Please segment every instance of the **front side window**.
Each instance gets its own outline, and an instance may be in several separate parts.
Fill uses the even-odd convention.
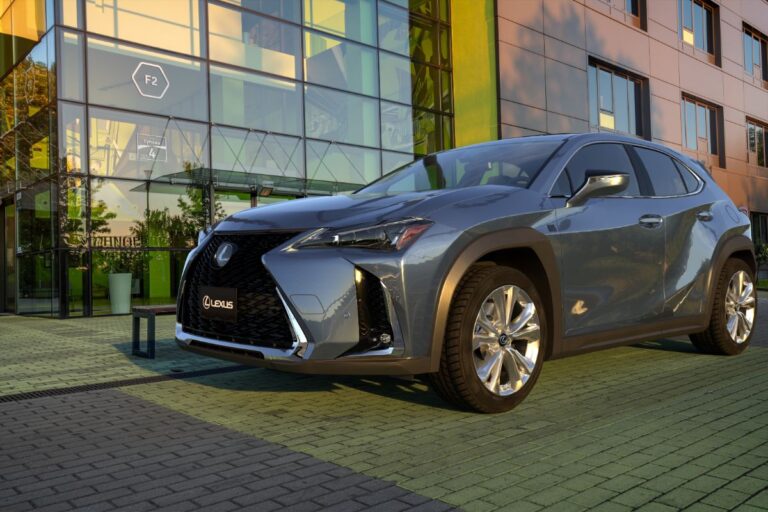
[[[640,192],[637,177],[628,155],[623,145],[612,143],[600,143],[589,145],[581,149],[571,158],[566,167],[565,172],[571,185],[571,193],[575,192],[582,187],[589,172],[622,173],[629,174],[630,182],[626,190],[617,195],[622,196],[639,196]],[[562,182],[557,187],[563,187]]]
[[[747,125],[748,154],[749,162],[761,166],[768,167],[768,125],[763,124],[756,121],[748,120]]]
[[[357,193],[371,193],[390,194],[445,189],[464,188],[483,185],[500,185],[520,187],[527,187],[549,158],[563,142],[560,138],[534,141],[528,140],[513,141],[472,148],[462,148],[429,155],[424,158],[403,167],[362,189]]]
[[[717,116],[718,114],[715,108],[691,98],[684,97],[682,101],[682,129],[683,143],[684,147],[690,150],[714,155],[718,154],[717,130],[718,122]]]
[[[680,38],[686,43],[690,45],[714,55],[715,51],[714,27],[716,16],[716,6],[702,0],[679,0],[679,17],[680,21],[679,26]]]
[[[640,159],[647,173],[653,188],[653,192],[655,196],[674,196],[687,194],[688,190],[684,181],[673,160],[665,154],[657,151],[639,147],[634,149]]]
[[[593,62],[588,69],[588,83],[590,103],[590,123],[593,127],[639,136],[645,135],[642,119],[642,81],[618,70],[609,69]]]
[[[744,67],[747,74],[757,77],[763,80],[768,80],[768,62],[766,54],[768,38],[755,30],[745,26],[743,35],[744,55]]]

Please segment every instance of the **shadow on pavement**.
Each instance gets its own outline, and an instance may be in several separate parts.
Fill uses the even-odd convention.
[[[658,340],[655,340],[643,342],[632,346],[637,348],[670,351],[684,353],[693,353],[700,354],[695,348],[690,341],[679,339],[662,339]]]

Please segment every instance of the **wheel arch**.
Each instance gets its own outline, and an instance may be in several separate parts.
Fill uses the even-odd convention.
[[[706,320],[705,325],[709,325],[718,278],[727,261],[732,258],[736,258],[745,262],[750,268],[756,277],[757,271],[757,263],[754,252],[754,246],[752,240],[748,237],[744,235],[736,235],[725,240],[720,243],[720,247],[715,252],[715,257],[709,273],[707,287],[708,292],[707,303],[707,307],[705,313]]]
[[[515,228],[486,234],[474,240],[459,252],[442,281],[438,295],[431,346],[430,365],[431,371],[438,371],[450,307],[457,288],[462,278],[473,264],[481,262],[489,262],[510,266],[521,270],[533,280],[544,302],[549,326],[551,343],[547,347],[546,359],[558,354],[560,347],[561,320],[560,279],[554,251],[546,236],[531,228]]]

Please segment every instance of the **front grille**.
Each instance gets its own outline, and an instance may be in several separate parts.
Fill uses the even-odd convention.
[[[294,237],[298,233],[266,233],[262,234],[215,234],[192,262],[186,276],[181,303],[181,323],[185,332],[214,339],[257,346],[285,349],[291,347],[294,340],[283,305],[276,291],[276,284],[261,261],[262,255]],[[237,288],[237,322],[202,317],[200,286]],[[222,268],[214,262],[214,256],[220,245],[225,242],[233,243],[237,248],[228,263]]]

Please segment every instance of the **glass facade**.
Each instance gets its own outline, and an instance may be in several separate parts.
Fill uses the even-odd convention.
[[[110,314],[117,287],[109,288],[116,276],[130,274],[130,286],[121,286],[136,304],[173,303],[183,262],[201,227],[242,209],[310,195],[325,195],[351,191],[424,154],[454,146],[450,16],[448,0],[48,0],[16,0],[0,4],[0,204],[2,219],[3,276],[0,309],[53,316]],[[257,190],[266,183],[273,191],[270,197],[258,197]]]

